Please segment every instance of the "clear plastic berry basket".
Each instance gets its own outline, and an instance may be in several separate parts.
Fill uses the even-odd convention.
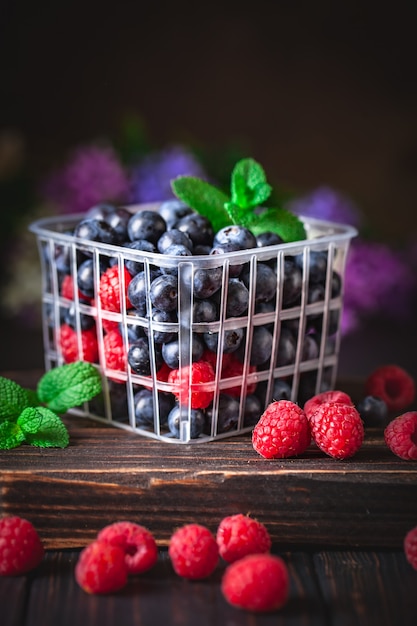
[[[79,239],[72,234],[80,214],[65,217],[40,219],[29,227],[38,240],[42,273],[42,299],[45,366],[47,370],[73,360],[89,360],[100,370],[103,382],[103,394],[70,412],[145,436],[173,443],[199,443],[250,432],[269,402],[284,398],[302,404],[315,393],[334,388],[340,347],[345,265],[351,239],[357,234],[350,226],[303,218],[308,238],[301,242],[273,245],[217,255],[208,254],[179,257]],[[155,279],[162,276],[158,282],[171,287],[170,295],[175,303],[167,314],[161,314],[155,306]],[[92,274],[92,290],[88,297],[77,289],[81,265],[87,260]],[[143,294],[140,305],[132,306],[128,291]],[[145,206],[128,207],[132,214]],[[217,290],[212,294],[212,283],[217,281]],[[159,205],[146,205],[156,211]]]

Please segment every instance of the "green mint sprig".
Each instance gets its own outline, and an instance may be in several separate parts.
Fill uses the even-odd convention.
[[[230,198],[224,193],[212,184],[195,177],[181,176],[171,181],[171,186],[175,195],[181,200],[202,215],[208,218],[216,231],[233,224],[244,226],[250,230],[256,235],[269,231],[278,234],[284,242],[300,241],[306,238],[306,232],[302,221],[294,214],[282,207],[265,207],[264,204],[272,194],[272,187],[268,184],[265,173],[261,165],[251,158],[246,158],[237,162],[231,173]]]
[[[57,413],[63,413],[72,408],[92,399],[102,390],[102,384],[101,377],[97,369],[90,363],[78,361],[73,363],[60,366],[46,372],[39,380],[35,391],[25,389],[12,380],[0,376],[0,449],[12,449],[24,443],[40,447],[66,447],[69,442],[69,435],[65,425]]]

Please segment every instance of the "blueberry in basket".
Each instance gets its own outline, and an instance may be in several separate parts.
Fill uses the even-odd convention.
[[[152,430],[157,407],[160,427],[168,437],[182,437],[184,414],[190,421],[190,438],[213,436],[238,429],[239,423],[249,428],[255,423],[267,404],[266,390],[270,389],[274,397],[291,397],[295,379],[302,394],[315,380],[327,385],[328,375],[317,376],[317,361],[320,357],[321,333],[337,333],[340,303],[336,302],[326,319],[328,328],[323,328],[324,311],[329,299],[338,299],[341,293],[342,281],[340,273],[328,265],[334,261],[325,245],[301,254],[307,235],[303,221],[283,208],[265,206],[272,191],[261,166],[251,158],[237,162],[232,174],[229,194],[198,178],[182,176],[170,182],[176,198],[152,207],[129,208],[103,204],[93,207],[74,227],[73,234],[80,242],[76,279],[82,311],[68,305],[63,319],[80,333],[96,328],[98,333],[116,332],[120,335],[118,344],[126,356],[112,370],[109,378],[114,386],[114,377],[127,388],[127,410],[138,427]],[[300,310],[304,295],[304,305],[315,307],[300,325]],[[297,242],[301,245],[291,254],[280,244]],[[192,399],[200,394],[209,399],[203,407]],[[198,377],[208,366],[213,374],[203,380]],[[179,393],[184,383],[191,385],[190,394]],[[71,263],[67,262],[61,268],[71,276]],[[304,365],[302,375],[294,371],[300,362]],[[97,290],[105,276],[107,290]],[[98,349],[107,342],[98,336]],[[102,324],[95,324],[100,313],[103,317]],[[107,244],[118,247],[117,255]],[[180,406],[185,397],[190,406]],[[78,346],[84,344],[82,335],[77,341]]]

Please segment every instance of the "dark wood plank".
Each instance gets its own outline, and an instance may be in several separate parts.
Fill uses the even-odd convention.
[[[313,557],[320,582],[323,596],[326,603],[329,623],[335,626],[368,626],[373,623],[382,626],[416,626],[415,595],[417,584],[417,572],[408,564],[402,551],[394,552],[332,552],[319,552]]]
[[[25,623],[25,619],[27,607],[27,598],[30,587],[30,581],[33,577],[31,573],[29,576],[7,577],[0,577],[0,613],[1,617],[0,622],[3,626],[21,626]]]

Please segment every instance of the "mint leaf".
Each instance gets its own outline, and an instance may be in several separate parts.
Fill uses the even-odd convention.
[[[15,382],[9,379],[0,376],[0,422],[6,420],[15,421],[25,407],[29,405],[27,391]]]
[[[43,375],[38,384],[37,391],[39,400],[43,403],[50,409],[58,413],[62,413],[85,402],[90,400],[102,390],[102,384],[101,377],[97,369],[90,363],[81,361],[73,362],[50,370]]]
[[[232,173],[231,184],[231,197],[232,203],[243,209],[253,208],[260,205],[267,200],[272,191],[272,187],[266,182],[266,175],[261,165],[251,158],[247,158],[239,161],[235,166]]]
[[[28,401],[28,405],[26,406],[38,406],[41,404],[40,402],[36,391],[31,389],[26,389]]]
[[[215,231],[231,224],[229,216],[223,205],[230,199],[224,193],[213,185],[196,177],[186,176],[181,176],[171,181],[171,186],[174,193],[177,197],[201,215],[209,219]]]
[[[25,440],[25,437],[23,431],[17,423],[11,422],[7,420],[0,424],[0,449],[6,450],[15,448],[22,444]]]
[[[253,214],[247,222],[247,226],[252,231],[255,236],[264,232],[270,231],[278,234],[285,243],[299,241],[306,239],[306,232],[303,223],[296,215],[285,209],[281,208],[269,208],[259,214]]]
[[[63,448],[67,446],[69,442],[69,435],[66,427],[58,415],[46,407],[28,407],[22,412],[17,421],[17,426],[19,426],[27,443],[40,447],[58,447]]]

